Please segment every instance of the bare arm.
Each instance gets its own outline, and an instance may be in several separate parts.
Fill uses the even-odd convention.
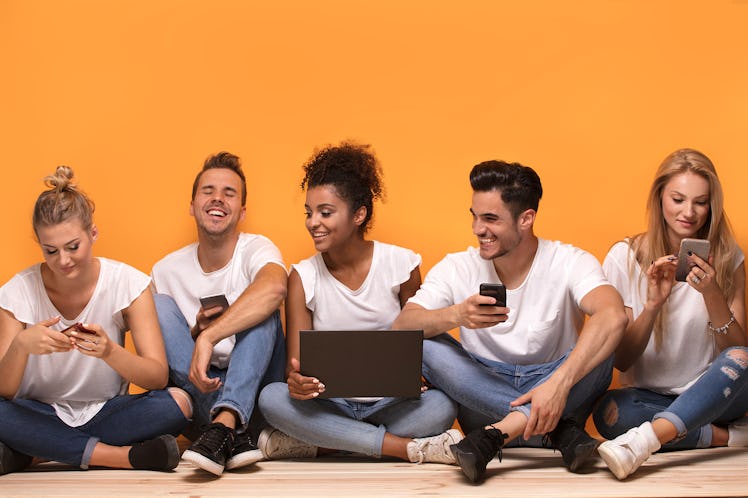
[[[15,396],[22,380],[29,355],[34,354],[45,354],[69,352],[73,349],[70,339],[60,332],[48,328],[59,321],[58,317],[43,321],[29,328],[24,328],[23,323],[17,320],[12,313],[0,307],[0,396],[10,400]]]
[[[465,327],[471,329],[491,327],[507,320],[508,308],[489,306],[479,306],[483,304],[492,304],[496,301],[492,297],[477,295],[471,296],[461,303],[435,310],[428,310],[417,304],[410,302],[406,304],[400,314],[392,325],[393,329],[423,329],[425,338],[434,337],[457,327]]]
[[[647,299],[640,314],[634,320],[632,308],[625,308],[629,321],[618,347],[615,352],[615,367],[621,371],[626,371],[643,353],[650,339],[656,319],[671,292],[674,283],[676,263],[671,256],[663,256],[652,263],[645,273],[647,280]]]
[[[316,397],[324,390],[324,385],[316,378],[304,376],[300,372],[300,348],[299,344],[300,330],[312,330],[312,313],[306,306],[305,294],[300,276],[293,269],[289,277],[289,288],[286,303],[287,351],[287,382],[290,396],[296,399],[304,400]]]
[[[279,308],[287,293],[287,275],[284,268],[274,263],[269,263],[260,269],[252,283],[248,286],[235,302],[218,317],[202,332],[198,338],[203,338],[214,345],[221,340],[254,326],[265,320],[275,311]]]
[[[211,392],[219,389],[221,385],[218,378],[208,378],[207,372],[214,347],[219,341],[256,325],[267,319],[272,313],[278,309],[286,295],[287,287],[287,275],[284,268],[274,263],[269,263],[260,269],[253,281],[232,305],[210,323],[196,338],[190,370],[189,378],[194,385],[203,392]]]
[[[409,298],[413,296],[420,287],[422,281],[421,279],[420,266],[418,266],[412,270],[409,278],[406,282],[402,283],[399,290],[399,297],[401,310],[405,306]]]
[[[692,268],[687,280],[688,284],[702,293],[710,320],[714,329],[727,324],[731,318],[731,313],[735,318],[734,322],[729,326],[726,334],[713,333],[718,350],[721,351],[732,346],[746,346],[745,321],[745,266],[742,262],[734,274],[735,293],[729,304],[724,297],[722,291],[713,279],[714,271],[712,267],[699,257],[694,255],[693,258],[697,266]],[[690,278],[697,267],[706,274],[697,285]]]
[[[524,434],[525,438],[538,434],[544,434],[550,431],[556,426],[565,406],[569,391],[580,380],[597,366],[611,356],[619,342],[627,321],[621,298],[617,291],[611,285],[604,285],[591,290],[581,301],[581,309],[589,316],[580,333],[577,343],[566,360],[546,381],[512,402],[512,407],[532,402],[531,413]]]
[[[122,312],[132,335],[136,353],[132,353],[120,345],[111,342],[113,348],[111,354],[104,360],[124,378],[145,389],[161,389],[166,386],[168,379],[168,367],[163,339],[159,325],[151,289],[147,289]]]

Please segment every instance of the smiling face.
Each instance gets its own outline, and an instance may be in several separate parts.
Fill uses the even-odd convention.
[[[203,171],[196,189],[194,197],[190,205],[190,213],[195,219],[199,232],[215,237],[235,232],[238,224],[245,217],[245,208],[241,204],[241,195],[242,187],[241,178],[232,170],[225,168],[214,168]]]
[[[472,228],[474,234],[478,237],[480,255],[483,259],[490,260],[506,255],[519,245],[523,237],[523,233],[508,207],[501,199],[501,192],[497,190],[489,191],[474,191],[472,199],[472,205],[470,209],[473,219]]]
[[[98,231],[94,225],[88,230],[84,229],[80,220],[75,217],[57,224],[37,227],[37,235],[43,254],[46,265],[56,276],[67,279],[74,279],[86,273],[93,261],[92,246]]]
[[[710,216],[710,186],[708,181],[700,175],[688,171],[672,177],[665,185],[663,189],[661,199],[663,216],[666,224],[668,240],[672,249],[677,249],[682,238],[694,238],[706,223]]]
[[[316,251],[325,252],[339,247],[355,237],[361,237],[360,227],[365,218],[366,208],[358,208],[355,213],[351,214],[348,203],[339,197],[334,187],[330,185],[320,185],[308,189],[306,195],[305,209],[306,217],[306,227],[312,237]]]

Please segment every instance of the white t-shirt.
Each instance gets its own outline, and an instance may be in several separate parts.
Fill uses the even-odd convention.
[[[509,364],[525,365],[545,363],[558,359],[576,344],[577,336],[584,322],[584,314],[579,307],[582,299],[596,287],[608,284],[597,259],[585,251],[561,242],[538,239],[538,247],[532,265],[524,282],[515,289],[507,290],[507,306],[510,310],[507,321],[493,327],[477,329],[460,328],[460,341],[467,351],[484,358]],[[433,311],[462,302],[469,297],[478,293],[480,283],[499,283],[492,260],[482,259],[477,248],[469,247],[466,251],[448,255],[431,269],[418,292],[409,301]]]
[[[329,272],[320,253],[291,266],[300,276],[305,295],[306,306],[312,313],[312,327],[316,330],[374,330],[389,329],[401,310],[399,295],[401,285],[409,280],[411,272],[421,264],[421,256],[408,249],[374,241],[372,261],[367,277],[358,289],[350,289],[338,280]],[[381,398],[350,398],[355,401],[370,402]]]
[[[199,263],[197,253],[198,242],[193,243],[166,256],[155,264],[151,272],[156,292],[172,296],[191,328],[195,325],[197,312],[200,308],[199,298],[223,293],[231,305],[254,280],[257,274],[266,264],[273,263],[285,268],[280,251],[269,239],[261,235],[240,233],[233,255],[227,265],[213,272],[204,272]],[[216,344],[210,363],[219,368],[227,368],[236,337],[232,335]]]
[[[691,386],[706,370],[719,352],[716,346],[713,335],[708,329],[708,315],[702,294],[684,282],[676,282],[667,301],[667,319],[663,325],[665,334],[663,344],[659,352],[655,351],[655,337],[653,332],[643,353],[626,372],[622,372],[620,378],[622,385],[646,389],[665,394],[680,394]],[[631,309],[635,320],[643,310],[647,294],[647,281],[627,242],[618,242],[610,250],[603,263],[604,270],[608,278],[622,296],[625,306]],[[743,253],[739,251],[734,262],[735,269],[744,261]],[[633,264],[634,275],[630,278],[629,267]]]
[[[421,256],[408,249],[375,241],[371,266],[367,277],[358,289],[350,289],[334,277],[328,270],[320,253],[291,266],[300,276],[305,294],[306,306],[312,313],[314,330],[325,330],[357,329],[364,330],[389,329],[401,310],[399,298],[400,285],[408,280],[413,269],[421,264]]]
[[[91,299],[79,315],[70,320],[65,319],[52,303],[47,295],[40,272],[41,265],[37,264],[15,275],[10,281],[0,288],[0,307],[11,312],[26,327],[56,316],[61,316],[61,320],[51,327],[56,330],[62,330],[78,322],[98,324],[105,330],[110,340],[124,346],[124,333],[128,330],[122,313],[150,284],[149,276],[123,263],[99,257],[100,266],[99,277]],[[86,356],[74,350],[69,352],[29,356],[23,379],[15,397],[25,399],[33,399],[52,405],[58,417],[73,428],[89,422],[109,399],[127,392],[128,383],[114,370],[101,359]]]

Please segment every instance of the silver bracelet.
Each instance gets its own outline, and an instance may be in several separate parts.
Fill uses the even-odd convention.
[[[718,327],[714,327],[711,321],[708,321],[708,326],[709,330],[713,333],[720,334],[727,334],[729,328],[735,321],[735,317],[731,310],[731,316],[727,323],[722,326]]]

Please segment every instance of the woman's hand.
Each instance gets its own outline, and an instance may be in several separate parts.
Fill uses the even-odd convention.
[[[653,310],[659,310],[666,301],[672,290],[675,280],[675,272],[677,265],[675,256],[670,255],[659,258],[652,262],[646,272],[647,280],[647,301],[645,305]]]
[[[66,335],[59,331],[54,330],[49,327],[59,322],[60,318],[55,316],[55,318],[47,319],[19,332],[16,339],[19,343],[23,351],[28,354],[42,355],[60,352],[68,352],[74,348],[70,340]]]
[[[709,262],[704,260],[694,253],[688,256],[689,263],[692,264],[691,269],[686,278],[688,285],[700,292],[703,295],[715,291],[721,295],[721,290],[716,281],[716,271],[711,265],[711,257]]]
[[[287,382],[290,396],[295,399],[304,400],[315,398],[321,393],[325,391],[325,386],[317,378],[303,376],[300,372],[300,366],[299,361],[295,358],[291,358],[291,367],[288,375]]]
[[[81,325],[70,332],[70,339],[73,347],[81,353],[87,356],[91,356],[104,359],[108,357],[112,349],[112,345],[106,332],[97,324],[79,324]]]

